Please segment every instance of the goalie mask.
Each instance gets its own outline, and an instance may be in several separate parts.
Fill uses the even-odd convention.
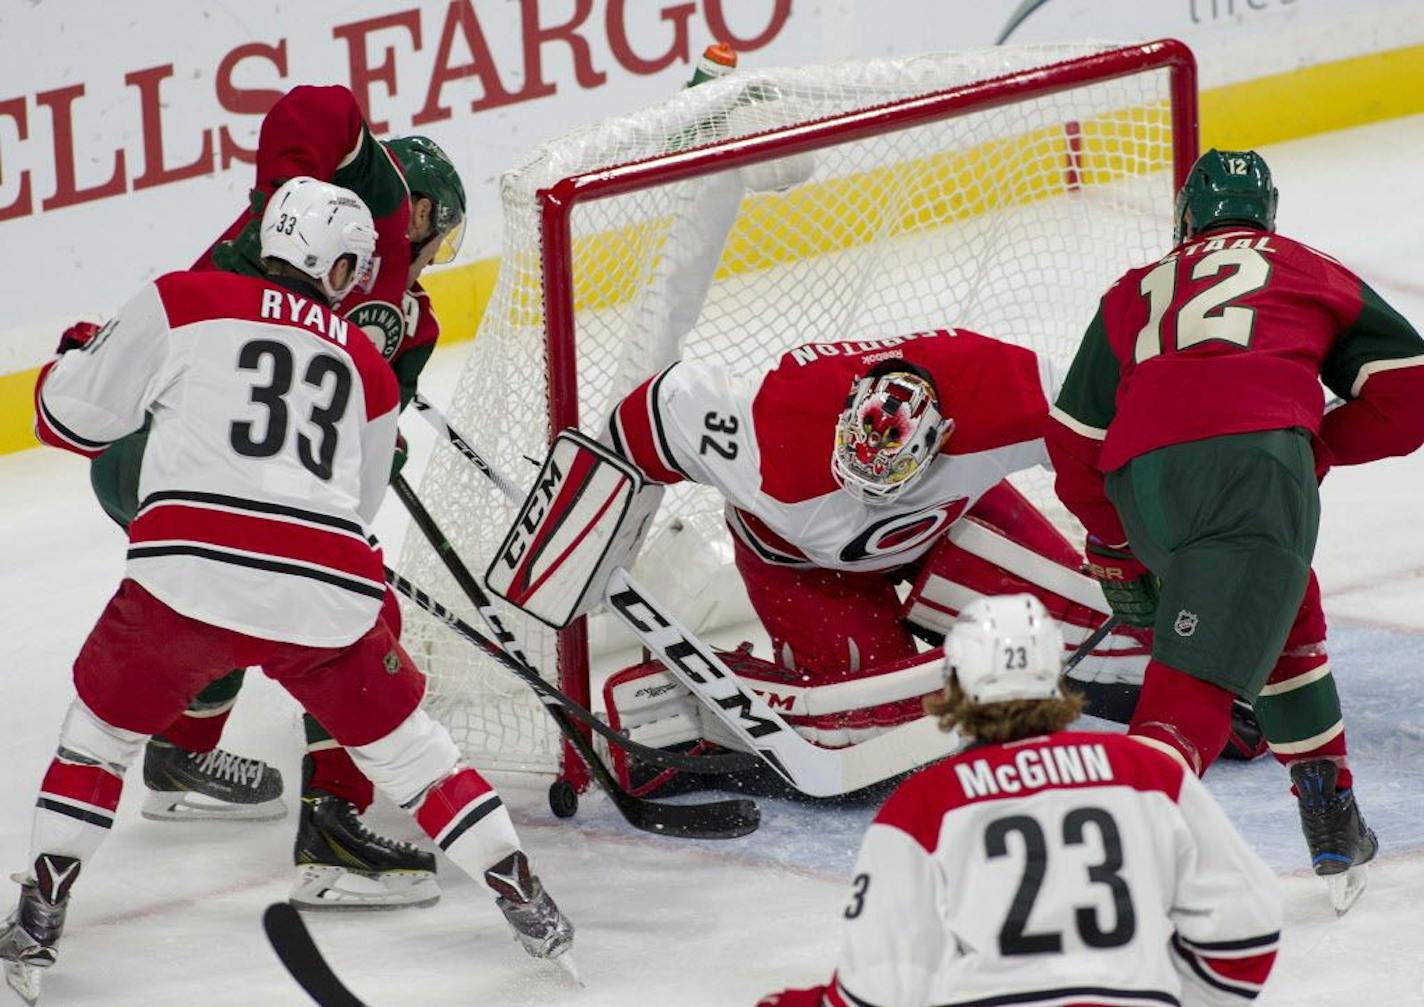
[[[932,377],[923,369],[899,359],[886,360],[855,380],[838,422],[831,464],[832,475],[842,489],[867,504],[886,503],[907,492],[927,471],[954,422],[941,416]]]
[[[947,683],[952,675],[971,702],[981,704],[1021,700],[1046,700],[1060,697],[1060,674],[1064,645],[1061,631],[1038,599],[1026,594],[981,597],[965,607],[955,621],[945,642],[945,677]]]

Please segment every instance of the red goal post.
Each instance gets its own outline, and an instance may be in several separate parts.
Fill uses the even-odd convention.
[[[802,303],[758,329],[765,307],[783,304],[818,266],[896,242],[924,243],[940,232],[955,231],[959,258],[996,261],[1088,254],[1066,242],[1075,230],[1115,235],[1118,217],[1144,218],[1116,259],[1087,274],[1044,278],[1041,271],[958,266],[949,287],[975,290],[966,301],[935,300],[933,272],[903,285],[908,304],[901,331],[990,317],[998,324],[981,329],[1061,358],[1068,344],[1062,332],[1041,336],[1037,320],[1020,318],[1008,302],[1072,288],[1093,303],[1109,281],[1170,235],[1171,197],[1199,153],[1195,61],[1184,43],[1164,40],[1124,47],[998,49],[904,60],[906,81],[895,79],[893,61],[870,62],[827,114],[814,97],[850,73],[823,66],[825,86],[807,84],[809,72],[741,72],[607,125],[609,155],[600,161],[598,126],[552,142],[505,178],[506,230],[502,275],[455,398],[454,417],[488,451],[488,397],[499,378],[478,372],[509,366],[478,355],[505,331],[542,331],[542,347],[514,342],[502,353],[544,356],[544,441],[583,422],[594,433],[619,387],[609,360],[620,352],[654,371],[672,350],[626,351],[624,333],[644,326],[674,328],[665,317],[687,307],[647,306],[646,288],[667,284],[681,245],[705,241],[718,264],[690,302],[698,317],[691,338],[702,357],[745,340],[755,343],[761,356],[737,356],[748,364],[825,333],[866,338],[876,317],[894,317],[893,296],[879,289],[810,333],[790,331],[809,309]],[[730,200],[729,225],[708,240],[696,232],[713,204],[690,190],[741,173],[744,182],[757,165],[772,165],[792,180],[784,191],[745,190]],[[567,693],[590,704],[588,624],[583,618],[541,649]],[[892,135],[908,136],[961,118],[985,125],[938,150],[875,148],[837,172],[835,158]],[[660,152],[619,160],[619,151],[638,150],[643,135],[681,122],[684,130]],[[431,646],[425,655],[439,712],[454,709],[440,689],[453,672]],[[709,338],[701,331],[722,285],[739,292]],[[581,790],[589,779],[577,756],[565,744],[558,773]],[[450,536],[473,559],[489,556],[488,533]],[[1080,302],[1041,308],[1082,331]],[[540,179],[541,165],[583,157],[582,170]],[[853,263],[823,282],[833,294],[864,273]],[[1165,75],[1166,84],[1112,90],[1103,84]],[[914,92],[938,74],[954,79],[952,85]],[[659,192],[657,207],[638,210],[639,193]],[[493,742],[471,743],[473,759],[488,758]],[[689,243],[676,238],[681,213],[691,221]],[[461,479],[455,496],[488,492]],[[1014,109],[1038,108],[1031,123],[1018,123]],[[756,122],[764,108],[793,121]],[[994,236],[1020,225],[1024,234],[1005,243]],[[1075,202],[1071,215],[1058,222],[1053,207]],[[897,185],[894,208],[876,201]],[[856,106],[858,93],[884,98]],[[916,312],[952,315],[910,321]],[[1048,245],[1035,249],[1037,226]],[[528,443],[509,456],[530,455]],[[996,121],[985,113],[1009,110]]]

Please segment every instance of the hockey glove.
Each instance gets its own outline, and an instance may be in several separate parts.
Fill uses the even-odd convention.
[[[62,354],[74,349],[82,349],[97,335],[101,327],[93,322],[81,321],[73,324],[63,332],[59,341],[56,352]]]
[[[396,442],[389,479],[393,481],[400,473],[408,459],[408,444],[402,433],[398,432]]]
[[[1151,628],[1154,624],[1160,591],[1159,579],[1135,557],[1128,546],[1109,546],[1090,534],[1085,547],[1088,574],[1100,582],[1105,597],[1114,614],[1126,625],[1142,628]]]

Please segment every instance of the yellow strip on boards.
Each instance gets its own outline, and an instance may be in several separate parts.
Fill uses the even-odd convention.
[[[1424,113],[1424,45],[1353,57],[1201,92],[1201,148],[1246,149],[1398,117]],[[500,262],[488,258],[429,275],[423,280],[442,328],[441,345],[472,339],[493,290]],[[35,446],[31,392],[38,368],[0,376],[0,454]],[[775,263],[758,260],[752,217],[734,237],[746,243],[747,262],[767,267]],[[1084,184],[1093,184],[1095,171],[1103,171],[1100,150],[1091,142],[1085,145]],[[812,255],[858,238],[830,228],[820,232],[835,239],[826,248],[801,250]],[[935,166],[940,176],[962,169],[964,163],[951,160]],[[600,236],[611,245],[636,236]],[[616,284],[601,295],[616,301],[620,295]],[[814,205],[803,200],[796,208],[813,215]],[[876,184],[884,184],[895,176],[887,175]],[[525,310],[538,311],[538,305],[525,305]],[[600,295],[584,290],[596,302]],[[1046,156],[1057,158],[1057,149]]]
[[[22,372],[0,375],[0,454],[17,451],[37,446],[38,442],[33,433],[34,414],[33,405],[33,390],[39,367]]]
[[[1200,96],[1201,148],[1247,149],[1393,118],[1424,113],[1424,46],[1414,46],[1351,58],[1203,91]]]

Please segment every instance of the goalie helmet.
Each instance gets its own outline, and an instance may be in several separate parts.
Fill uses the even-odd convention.
[[[1176,202],[1176,239],[1179,243],[1211,227],[1232,223],[1248,224],[1274,232],[1278,193],[1272,182],[1269,167],[1256,151],[1226,151],[1211,149],[1197,160],[1178,194]]]
[[[954,422],[941,416],[935,384],[928,371],[899,359],[890,359],[874,366],[866,375],[855,379],[838,422],[831,463],[831,473],[840,487],[863,502],[871,504],[886,503],[903,494],[925,474]]]
[[[947,635],[945,647],[945,676],[947,684],[952,676],[972,703],[981,704],[1021,700],[1046,700],[1060,697],[1060,673],[1064,643],[1061,631],[1038,599],[1028,594],[982,597],[964,607]]]
[[[317,282],[334,307],[357,283],[365,279],[370,269],[376,242],[376,232],[369,209],[352,191],[303,175],[285,182],[273,195],[264,209],[260,232],[261,256],[284,261]],[[330,274],[334,265],[347,254],[354,257],[353,268],[346,284],[338,290],[331,285]]]
[[[449,157],[438,144],[424,136],[407,136],[384,141],[384,145],[399,165],[412,196],[429,199],[432,205],[431,218],[433,233],[430,240],[440,240],[440,245],[432,261],[437,265],[453,261],[462,243],[466,210],[466,196],[460,176]]]

